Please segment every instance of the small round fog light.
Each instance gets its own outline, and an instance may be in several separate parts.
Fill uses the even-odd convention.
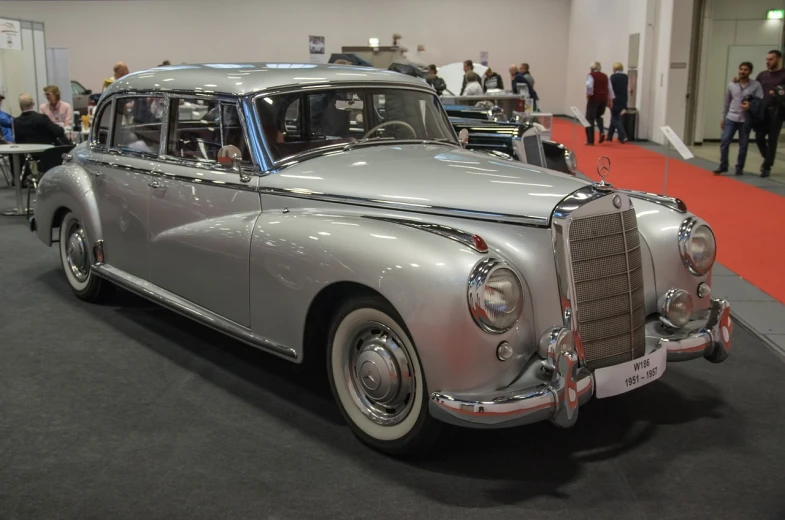
[[[706,282],[701,282],[698,287],[697,289],[697,293],[699,297],[700,298],[704,298],[710,295],[711,293],[711,289],[708,284],[704,283]]]
[[[690,320],[693,310],[693,303],[692,298],[687,291],[680,289],[670,289],[660,298],[659,307],[661,315],[661,319],[665,325],[675,328],[680,328],[685,326]]]
[[[509,360],[513,356],[514,352],[512,348],[508,342],[501,342],[497,348],[497,357],[500,361],[504,361]]]

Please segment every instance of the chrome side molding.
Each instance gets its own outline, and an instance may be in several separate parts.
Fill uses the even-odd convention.
[[[623,193],[631,197],[661,205],[662,205],[680,213],[687,213],[687,205],[680,199],[651,193],[615,188],[615,192]]]
[[[246,328],[194,303],[151,283],[106,264],[94,264],[91,268],[94,274],[149,300],[191,319],[252,346],[290,360],[297,359],[297,352],[293,349],[273,342],[254,333]]]
[[[365,218],[397,224],[432,233],[457,242],[479,253],[488,253],[488,247],[484,240],[480,236],[461,230],[447,226],[402,218],[386,217],[379,217],[367,215],[362,215]]]

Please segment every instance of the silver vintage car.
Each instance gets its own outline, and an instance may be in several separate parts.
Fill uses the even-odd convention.
[[[31,227],[45,244],[57,243],[66,278],[78,298],[99,301],[118,285],[251,345],[295,362],[323,361],[335,399],[353,432],[366,444],[395,455],[425,449],[445,423],[481,428],[501,428],[548,420],[561,427],[573,426],[583,403],[636,389],[661,377],[669,363],[702,357],[719,363],[728,357],[732,327],[728,302],[711,297],[711,272],[717,250],[712,229],[676,199],[623,190],[462,148],[435,92],[418,80],[395,72],[339,65],[242,63],[169,66],[131,74],[115,82],[100,99],[90,138],[41,179]],[[600,172],[604,179],[610,166],[601,160]]]

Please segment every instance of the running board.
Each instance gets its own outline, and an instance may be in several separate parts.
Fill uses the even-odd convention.
[[[297,360],[297,354],[295,350],[268,340],[254,333],[248,329],[209,310],[195,304],[154,284],[106,264],[95,264],[90,268],[94,274],[138,295],[202,324],[243,342],[249,345],[290,360]]]

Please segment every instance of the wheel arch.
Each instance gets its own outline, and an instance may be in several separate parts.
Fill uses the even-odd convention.
[[[385,296],[368,286],[357,282],[342,281],[332,283],[319,291],[313,299],[306,314],[303,338],[303,363],[310,365],[319,363],[324,359],[323,355],[326,350],[330,324],[338,307],[346,301],[352,298],[367,296],[380,297],[395,310],[394,305]],[[406,330],[405,324],[401,325]],[[396,309],[396,314],[400,315]]]

